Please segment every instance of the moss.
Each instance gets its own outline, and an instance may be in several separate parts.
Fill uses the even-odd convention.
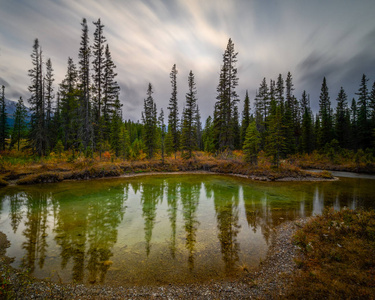
[[[326,210],[322,216],[317,216],[307,223],[302,229],[298,230],[293,238],[294,243],[299,247],[302,254],[301,258],[296,260],[296,264],[300,268],[300,272],[294,277],[292,285],[286,298],[304,298],[319,299],[323,298],[372,299],[375,295],[375,258],[374,254],[375,244],[375,211],[356,211],[345,209],[340,211]]]

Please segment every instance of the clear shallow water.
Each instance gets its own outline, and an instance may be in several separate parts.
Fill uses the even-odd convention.
[[[6,234],[11,243],[6,255],[16,258],[12,266],[29,268],[36,277],[65,282],[100,283],[116,285],[183,283],[197,282],[235,276],[243,272],[243,267],[257,266],[266,255],[272,229],[282,222],[321,213],[325,207],[375,208],[375,180],[367,178],[341,178],[337,182],[275,183],[253,182],[245,179],[218,175],[185,175],[153,176],[40,185],[25,187],[9,187],[0,190],[0,230]]]

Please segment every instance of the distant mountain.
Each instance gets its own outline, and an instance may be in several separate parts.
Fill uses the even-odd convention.
[[[6,111],[7,117],[7,123],[10,128],[12,128],[14,123],[14,114],[16,110],[16,108],[17,102],[5,98]],[[29,108],[26,107],[27,111],[28,119],[27,117],[27,122],[29,122],[31,112],[30,114],[30,112]]]

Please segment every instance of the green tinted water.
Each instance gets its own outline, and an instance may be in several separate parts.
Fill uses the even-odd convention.
[[[0,230],[6,234],[12,243],[6,254],[15,258],[13,267],[27,267],[37,278],[46,278],[60,282],[100,283],[118,285],[182,283],[199,282],[239,275],[245,268],[255,267],[265,257],[273,228],[284,221],[321,213],[325,207],[375,208],[374,179],[344,178],[335,182],[305,183],[258,183],[239,178],[216,175],[185,175],[154,176],[41,185],[26,187],[10,187],[0,190]]]

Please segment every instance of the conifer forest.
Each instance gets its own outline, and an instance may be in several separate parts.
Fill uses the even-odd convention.
[[[349,99],[343,86],[337,96],[330,94],[327,79],[322,78],[319,100],[319,110],[314,113],[310,107],[310,96],[306,90],[300,96],[294,93],[293,75],[289,72],[270,79],[265,78],[260,82],[254,100],[247,93],[241,100],[236,90],[239,80],[236,63],[240,58],[233,41],[229,39],[222,56],[216,94],[216,101],[211,113],[206,120],[201,120],[196,82],[193,70],[189,72],[186,84],[189,90],[183,97],[177,98],[178,88],[177,83],[178,67],[175,63],[170,70],[171,93],[168,106],[164,111],[153,98],[154,87],[151,81],[145,88],[143,110],[138,122],[124,119],[120,97],[120,88],[117,82],[116,62],[112,58],[110,47],[105,36],[105,26],[100,19],[93,23],[95,30],[91,37],[87,21],[84,17],[81,24],[80,44],[77,61],[70,57],[67,61],[65,78],[59,83],[55,82],[53,64],[47,53],[42,52],[41,42],[36,38],[31,48],[31,57],[32,68],[27,71],[30,81],[28,88],[30,98],[18,100],[14,114],[9,116],[5,100],[7,90],[2,86],[0,108],[0,147],[2,151],[20,151],[28,155],[46,157],[68,151],[74,157],[80,156],[91,157],[104,155],[126,160],[141,160],[147,158],[175,156],[178,152],[184,158],[191,158],[196,150],[216,155],[230,155],[235,151],[242,151],[244,160],[249,163],[256,164],[259,153],[271,160],[273,165],[278,166],[280,161],[294,155],[309,155],[317,152],[332,156],[339,154],[358,160],[364,158],[369,162],[374,162],[375,134],[375,86],[365,74],[358,81],[358,91],[355,98]],[[12,126],[8,123],[10,117],[14,120]],[[182,112],[178,110],[179,105],[183,107]]]

